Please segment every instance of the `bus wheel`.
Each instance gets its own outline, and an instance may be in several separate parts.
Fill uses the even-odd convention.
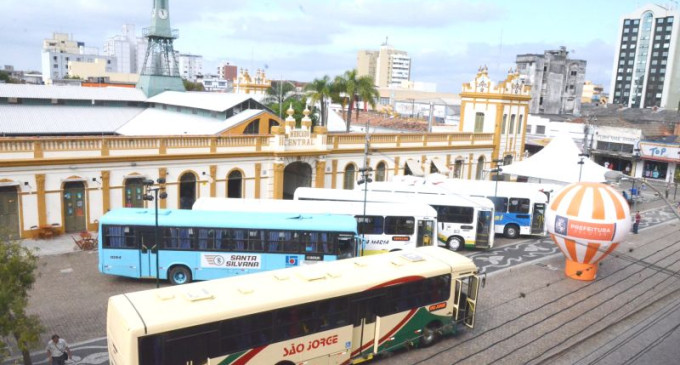
[[[460,237],[455,236],[451,236],[447,241],[447,248],[450,250],[456,251],[460,251],[463,247],[464,246],[463,241]]]
[[[190,270],[184,266],[175,266],[170,269],[169,275],[169,280],[171,284],[175,285],[179,285],[183,284],[190,283],[192,279]]]
[[[435,343],[439,338],[439,332],[441,325],[435,322],[436,323],[430,323],[423,331],[423,333],[420,339],[420,343],[422,347],[427,347]]]
[[[511,224],[510,225],[506,225],[504,229],[504,236],[508,238],[515,239],[519,237],[519,227],[515,225]]]

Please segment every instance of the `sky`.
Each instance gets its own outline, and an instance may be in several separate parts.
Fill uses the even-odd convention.
[[[444,0],[170,0],[170,25],[180,31],[174,46],[177,51],[204,56],[204,73],[214,73],[219,62],[226,62],[251,70],[263,68],[270,79],[308,81],[328,75],[332,78],[356,67],[357,52],[364,49],[376,50],[386,41],[396,49],[408,52],[411,59],[411,81],[437,83],[437,92],[460,93],[463,83],[471,81],[480,66],[486,65],[493,81],[503,80],[519,54],[539,54],[565,46],[570,53],[569,58],[587,60],[586,79],[603,86],[608,91],[620,18],[647,3],[639,0],[489,0],[467,1]],[[53,32],[70,33],[73,39],[102,50],[106,39],[122,32],[122,24],[134,24],[138,35],[149,25],[153,0],[71,0],[67,1],[41,0],[0,0],[0,65],[11,65],[20,70],[40,70],[40,54],[43,40],[51,37]]]

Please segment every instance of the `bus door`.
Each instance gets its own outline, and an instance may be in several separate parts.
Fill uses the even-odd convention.
[[[416,244],[417,247],[425,246],[429,246],[433,245],[435,238],[435,225],[433,220],[419,220],[418,223],[417,241]]]
[[[475,248],[490,248],[493,232],[492,228],[494,224],[493,220],[492,211],[485,211],[479,210],[477,217],[477,227],[475,241]]]
[[[474,323],[476,308],[476,304],[479,288],[479,283],[480,281],[478,276],[472,276],[465,278],[460,278],[455,280],[454,307],[456,309],[455,318],[456,323],[463,322],[467,327],[472,328],[474,327]]]
[[[541,235],[545,233],[545,216],[546,204],[542,203],[535,203],[533,207],[533,213],[531,223],[531,234],[541,234]]]
[[[377,345],[373,342],[379,339],[376,332],[378,329],[376,311],[382,300],[382,296],[368,293],[350,301],[350,309],[353,321],[352,350],[351,348],[352,357],[361,357],[363,352],[363,357],[367,360],[372,358],[373,354],[377,351]]]
[[[158,250],[158,246],[156,245],[155,234],[155,227],[138,227],[136,237],[140,251],[140,265],[141,273],[140,277],[145,277],[156,278],[156,257]]]

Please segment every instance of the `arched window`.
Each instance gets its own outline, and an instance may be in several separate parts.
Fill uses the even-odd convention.
[[[504,134],[506,133],[507,119],[507,114],[503,114],[502,121],[501,129],[501,133]]]
[[[243,134],[259,134],[259,119],[257,119],[253,121],[244,129]]]
[[[354,189],[355,176],[356,170],[354,164],[348,164],[345,169],[344,175],[344,179],[343,188],[349,190]]]
[[[475,118],[474,132],[477,133],[481,133],[483,132],[484,120],[484,113],[477,112]]]
[[[241,172],[237,170],[233,170],[235,171],[230,172],[228,176],[227,187],[227,198],[243,198],[242,189],[242,185],[243,177]]]
[[[484,156],[480,156],[478,160],[477,166],[475,179],[478,180],[482,180],[483,178],[483,172],[485,163],[485,159]]]
[[[140,177],[141,178],[129,178],[125,180],[125,193],[124,191],[125,198],[124,207],[131,207],[140,208],[144,207],[144,202],[143,198],[144,192],[144,187],[143,183],[144,179]]]
[[[386,166],[384,162],[377,163],[375,177],[375,181],[386,181]]]
[[[462,176],[462,174],[463,160],[459,158],[455,160],[454,171],[454,178],[461,178]]]
[[[275,126],[279,126],[279,124],[276,120],[272,119],[269,119],[268,133],[271,134],[272,127]]]
[[[197,197],[197,192],[196,177],[192,172],[187,172],[180,176],[179,197],[179,209],[191,209]]]
[[[508,133],[510,134],[514,134],[515,132],[515,121],[516,115],[514,114],[512,114],[510,120],[509,129]]]
[[[521,113],[519,116],[517,132],[518,134],[522,134],[523,116]]]

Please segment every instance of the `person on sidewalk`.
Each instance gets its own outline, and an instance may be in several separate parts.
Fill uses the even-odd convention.
[[[637,211],[634,218],[633,231],[634,234],[638,234],[639,224],[641,220],[641,216],[639,211]]]
[[[47,345],[46,350],[48,356],[47,360],[48,364],[55,365],[64,365],[66,360],[71,359],[71,354],[70,349],[67,344],[65,340],[60,338],[56,333],[51,338]]]

